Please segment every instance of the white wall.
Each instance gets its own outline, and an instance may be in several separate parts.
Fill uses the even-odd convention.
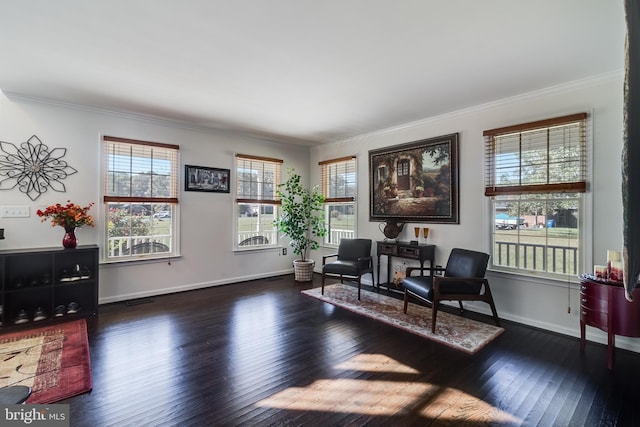
[[[592,198],[593,210],[585,214],[592,227],[587,233],[587,251],[592,251],[593,259],[588,258],[586,268],[605,262],[606,250],[622,248],[621,160],[622,138],[622,104],[623,72],[601,76],[507,99],[376,133],[313,148],[311,152],[311,164],[327,159],[356,154],[358,158],[358,236],[381,240],[385,237],[378,229],[380,222],[369,222],[368,175],[368,151],[374,149],[452,133],[459,133],[460,197],[460,224],[430,224],[429,242],[437,245],[436,263],[445,264],[451,249],[457,247],[489,251],[490,232],[488,203],[484,195],[484,148],[482,134],[484,130],[586,111],[592,115],[593,131],[593,177],[587,197]],[[560,282],[488,272],[499,315],[503,318],[579,337],[579,292],[576,278],[572,278],[573,283]],[[587,338],[606,343],[606,335],[592,328],[588,328]],[[413,224],[407,224],[399,239],[413,240]],[[620,346],[640,350],[633,340],[618,338]],[[487,304],[471,304],[474,310],[489,313]],[[387,277],[383,261],[381,277]]]
[[[0,240],[0,251],[27,248],[60,247],[63,231],[60,227],[51,227],[49,223],[41,223],[36,211],[49,205],[70,200],[81,205],[97,202],[91,212],[97,223],[95,228],[83,227],[77,233],[80,244],[100,244],[103,221],[100,196],[100,158],[101,136],[107,135],[160,142],[180,145],[181,165],[188,164],[232,169],[232,190],[235,153],[258,155],[284,159],[284,167],[293,167],[304,175],[309,168],[308,148],[276,143],[231,133],[191,128],[145,118],[43,102],[0,93],[0,140],[18,145],[36,134],[48,148],[67,148],[64,159],[79,172],[63,180],[67,192],[48,191],[33,201],[17,189],[0,191],[0,206],[28,206],[32,212],[30,218],[0,218],[0,227],[5,229],[5,240]],[[101,266],[99,301],[103,303],[264,277],[291,272],[294,254],[282,257],[277,249],[266,252],[233,252],[233,194],[187,192],[181,191],[179,195],[181,257],[168,262],[114,264]]]

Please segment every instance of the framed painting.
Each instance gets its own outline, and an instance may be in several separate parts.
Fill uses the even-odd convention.
[[[185,165],[185,191],[200,191],[207,192],[230,193],[230,169],[225,169],[197,166],[189,165]]]
[[[370,210],[370,221],[385,221],[389,219],[408,222],[449,223],[459,224],[458,157],[458,133],[368,151],[369,152]]]

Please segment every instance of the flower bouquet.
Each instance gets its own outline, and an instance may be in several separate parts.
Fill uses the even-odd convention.
[[[43,211],[37,210],[37,215],[42,218],[42,223],[51,218],[51,226],[60,226],[64,227],[66,233],[63,239],[63,246],[66,248],[75,248],[77,244],[77,240],[75,236],[75,229],[86,225],[90,227],[94,225],[92,216],[88,214],[89,209],[95,204],[93,202],[85,207],[69,202],[65,205],[58,204],[49,206]]]

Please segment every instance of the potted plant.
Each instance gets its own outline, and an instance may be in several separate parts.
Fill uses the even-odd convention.
[[[301,176],[295,173],[294,169],[289,169],[287,181],[278,185],[276,193],[281,202],[281,213],[279,218],[273,223],[277,230],[289,238],[294,254],[301,256],[293,262],[296,281],[311,281],[313,276],[314,260],[308,259],[309,251],[317,249],[320,245],[316,239],[325,236],[327,232],[325,224],[324,207],[324,195],[319,191],[317,186],[310,189],[301,186]]]

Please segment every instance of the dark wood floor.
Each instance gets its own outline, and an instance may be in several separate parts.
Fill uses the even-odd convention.
[[[618,349],[614,372],[606,370],[606,347],[588,342],[585,354],[579,352],[579,340],[504,321],[505,332],[477,354],[471,356],[299,294],[301,289],[320,285],[318,276],[313,285],[296,284],[291,275],[274,278],[157,297],[139,304],[120,303],[101,306],[99,317],[89,322],[93,391],[61,402],[71,404],[71,426],[221,426],[274,425],[278,426],[411,425],[503,425],[496,420],[511,420],[510,425],[543,426],[640,426],[640,355]],[[370,393],[380,393],[384,400],[372,406]]]

